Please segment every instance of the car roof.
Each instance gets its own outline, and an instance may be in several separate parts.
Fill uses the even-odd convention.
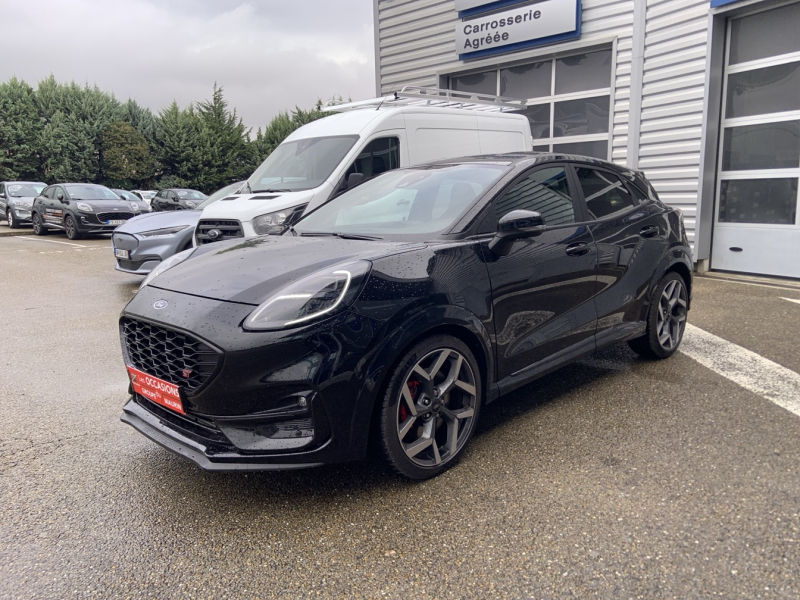
[[[524,151],[522,152],[515,152],[464,157],[434,161],[427,164],[454,164],[487,163],[500,163],[524,167],[549,162],[565,161],[587,163],[612,169],[616,171],[629,170],[627,168],[608,161],[588,156],[549,152]]]

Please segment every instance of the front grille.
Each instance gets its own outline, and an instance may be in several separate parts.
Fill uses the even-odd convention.
[[[220,361],[221,357],[217,351],[194,337],[152,324],[125,317],[121,322],[125,342],[129,359],[134,367],[148,374],[182,387],[189,391],[193,391],[201,386],[211,377]]]
[[[198,224],[196,231],[197,240],[199,244],[205,244],[230,239],[244,237],[243,229],[240,222],[235,220],[201,220]],[[220,233],[215,237],[208,235],[211,230],[216,230]]]
[[[97,217],[100,222],[103,223],[108,220],[129,220],[134,216],[132,212],[123,212],[118,211],[114,212],[98,213]]]

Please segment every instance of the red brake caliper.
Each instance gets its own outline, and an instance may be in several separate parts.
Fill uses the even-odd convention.
[[[401,402],[399,409],[399,422],[403,422],[409,417],[408,409],[405,403]],[[417,388],[420,382],[412,380],[407,382],[407,386],[411,395],[412,399],[415,397]]]

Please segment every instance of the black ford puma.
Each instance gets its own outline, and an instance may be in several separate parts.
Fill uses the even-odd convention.
[[[675,352],[684,333],[692,282],[692,260],[680,213],[662,203],[642,174],[597,159],[553,154],[521,153],[454,160],[389,172],[367,181],[306,216],[282,236],[267,236],[203,246],[176,255],[155,268],[119,319],[124,354],[132,385],[121,419],[156,442],[210,470],[292,469],[363,458],[371,447],[392,471],[415,480],[432,477],[455,463],[473,433],[482,405],[555,369],[613,343],[624,341],[642,355],[664,359]]]

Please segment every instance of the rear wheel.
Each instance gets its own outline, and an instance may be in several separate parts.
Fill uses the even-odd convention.
[[[70,215],[66,215],[64,222],[65,230],[67,238],[71,240],[79,240],[82,236],[78,229],[73,217]]]
[[[32,221],[33,229],[34,234],[38,236],[43,236],[48,234],[48,231],[44,225],[41,217],[38,213],[34,213],[32,217]]]
[[[656,287],[648,313],[646,332],[644,336],[629,341],[629,346],[637,353],[648,358],[662,359],[671,356],[677,349],[682,339],[686,325],[688,305],[688,292],[683,278],[677,273],[673,272],[666,274]]]
[[[454,465],[473,433],[479,414],[482,392],[478,366],[472,353],[464,343],[451,336],[437,335],[417,343],[400,361],[391,376],[379,409],[376,441],[380,457],[390,470],[409,479],[422,480],[435,476]]]

